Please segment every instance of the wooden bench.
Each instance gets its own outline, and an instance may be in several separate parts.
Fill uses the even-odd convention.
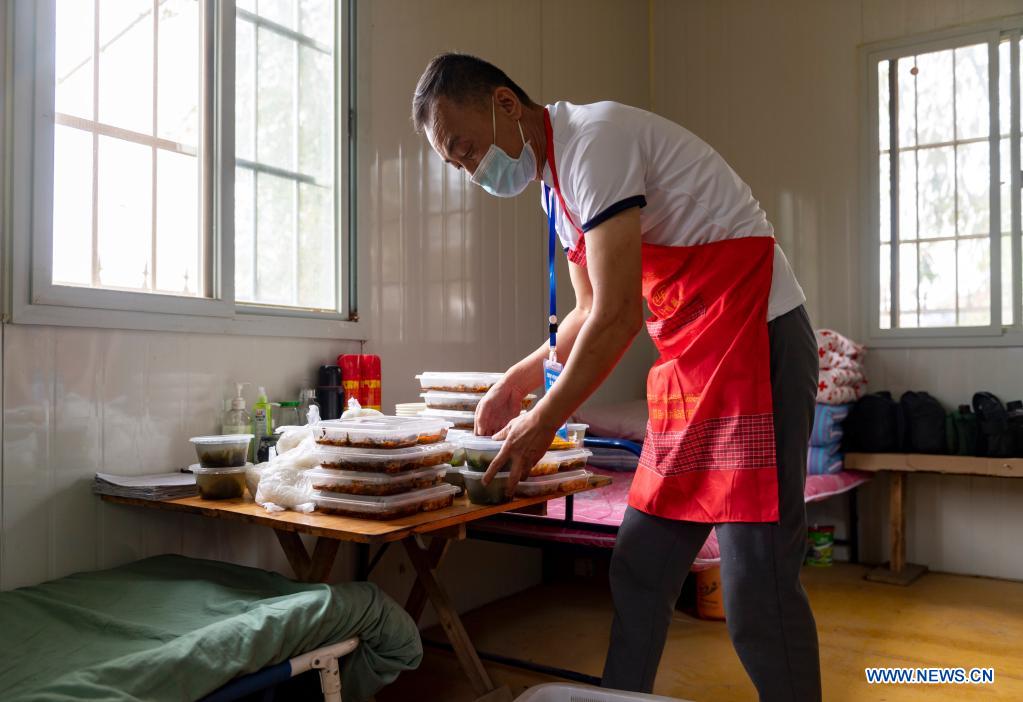
[[[927,571],[927,566],[905,562],[905,519],[906,475],[915,472],[996,477],[1023,477],[1023,458],[995,458],[943,455],[889,453],[848,453],[845,457],[845,468],[874,472],[889,472],[890,526],[891,553],[889,562],[869,572],[865,577],[869,580],[907,586]]]

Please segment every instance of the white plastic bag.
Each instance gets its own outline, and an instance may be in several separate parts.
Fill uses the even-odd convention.
[[[341,419],[347,419],[365,416],[379,416],[383,414],[380,411],[367,408],[363,409],[356,398],[352,397],[348,401],[348,409],[341,415]]]
[[[288,509],[301,512],[311,512],[316,507],[312,500],[313,490],[311,484],[305,474],[308,469],[320,465],[316,452],[317,446],[311,435],[306,437],[294,448],[274,457],[269,463],[263,464],[256,495],[255,501],[269,511],[273,512]]]
[[[312,427],[319,422],[320,419],[318,407],[311,405],[307,417],[308,421],[305,426],[290,426],[277,428],[277,432],[281,434],[278,440],[275,448],[278,455],[283,454],[297,447],[308,437],[312,437]]]

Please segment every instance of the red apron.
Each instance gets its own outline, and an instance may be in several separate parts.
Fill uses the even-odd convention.
[[[653,315],[646,324],[660,355],[647,380],[649,419],[643,450],[629,496],[629,505],[643,512],[670,519],[711,523],[730,522],[769,522],[778,521],[778,495],[767,314],[773,267],[774,243],[773,237],[745,237],[686,247],[642,245],[642,292]],[[579,244],[567,254],[574,263],[585,265],[584,236],[572,220],[561,193],[555,163],[552,124],[545,110],[548,165],[563,214],[579,233]]]

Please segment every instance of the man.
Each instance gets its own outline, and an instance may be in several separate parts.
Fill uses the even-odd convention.
[[[683,128],[656,115],[616,103],[536,105],[501,69],[471,55],[443,54],[432,60],[419,80],[413,100],[413,123],[446,162],[467,172],[475,182],[495,196],[516,196],[534,179],[543,182],[543,207],[568,254],[577,306],[558,325],[556,353],[565,370],[531,412],[519,415],[521,397],[542,383],[547,343],[508,370],[477,407],[476,431],[507,441],[485,477],[509,470],[512,488],[549,447],[557,429],[609,374],[643,324],[642,298],[654,313],[646,325],[662,356],[648,377],[649,426],[612,560],[610,578],[615,613],[603,681],[605,687],[650,692],[674,607],[689,567],[714,525],[717,529],[727,624],[734,647],[763,700],[820,700],[819,656],[815,622],[799,577],[807,535],[803,487],[817,376],[816,346],[801,291],[764,213],[746,185],[711,147]]]

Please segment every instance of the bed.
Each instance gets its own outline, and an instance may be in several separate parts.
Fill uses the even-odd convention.
[[[0,594],[0,697],[11,702],[77,700],[236,700],[307,670],[319,669],[326,699],[365,700],[403,671],[417,667],[423,654],[417,627],[403,609],[370,583],[359,582],[331,585],[296,583],[274,572],[166,554],[104,571],[81,573]]]

